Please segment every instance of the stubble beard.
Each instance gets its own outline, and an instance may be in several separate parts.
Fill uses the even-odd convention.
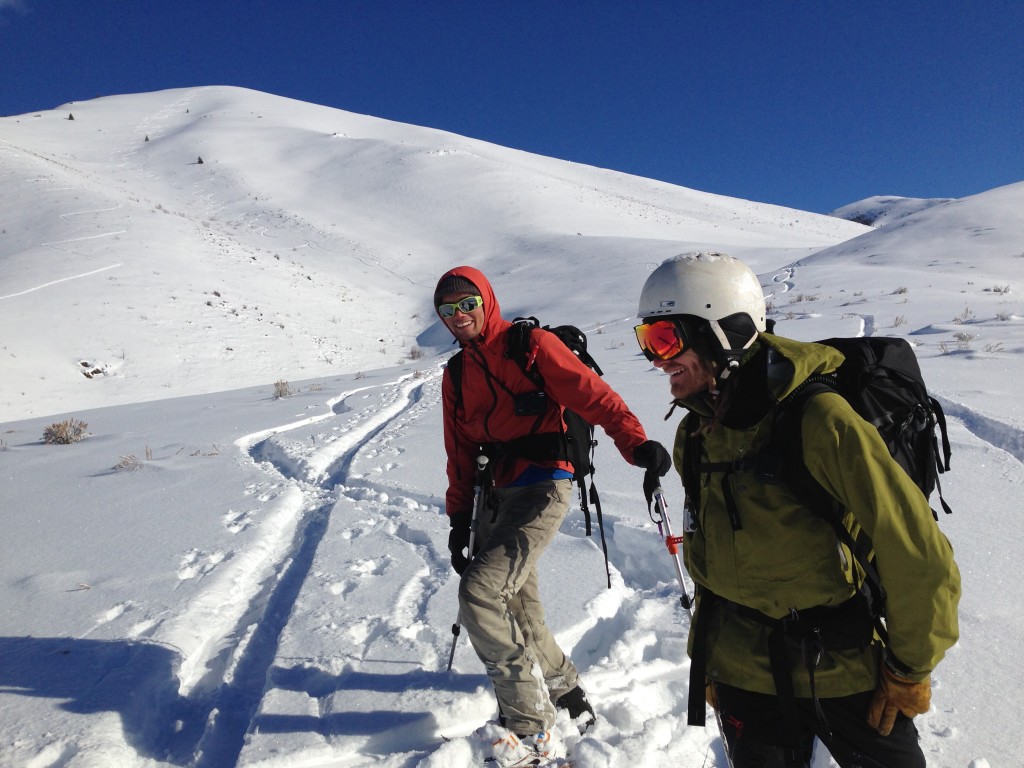
[[[670,391],[673,397],[678,400],[686,400],[707,392],[714,390],[715,378],[709,366],[702,361],[695,365],[687,365],[678,373],[670,378]]]

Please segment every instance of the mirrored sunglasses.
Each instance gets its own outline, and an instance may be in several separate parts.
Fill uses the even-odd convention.
[[[442,318],[450,318],[455,316],[457,310],[467,314],[477,309],[482,306],[482,297],[478,296],[468,296],[454,303],[438,304],[437,311]]]
[[[664,319],[649,323],[645,323],[635,326],[635,331],[637,339],[645,357],[652,362],[658,360],[669,360],[681,354],[688,348],[689,344],[685,331],[681,323],[674,320]]]

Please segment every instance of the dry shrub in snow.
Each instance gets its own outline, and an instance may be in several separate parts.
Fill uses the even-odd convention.
[[[114,467],[114,471],[136,471],[140,469],[144,466],[143,462],[137,458],[134,454],[130,454],[121,457],[119,461]]]
[[[87,436],[86,430],[88,425],[84,421],[73,419],[69,419],[62,422],[56,422],[45,428],[43,435],[43,441],[47,444],[72,444],[80,441]]]

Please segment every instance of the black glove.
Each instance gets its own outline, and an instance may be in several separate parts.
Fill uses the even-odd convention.
[[[672,466],[671,457],[665,448],[658,441],[648,440],[634,448],[633,459],[634,464],[647,470],[644,477],[643,487],[646,500],[649,506],[652,501],[654,492],[660,485],[660,477],[668,473]]]
[[[637,466],[655,472],[658,477],[663,476],[669,472],[672,467],[672,460],[670,455],[664,447],[658,441],[648,440],[635,448],[633,452],[633,463]]]
[[[470,515],[452,515],[450,519],[451,528],[449,536],[448,547],[451,553],[451,564],[456,573],[461,576],[469,565],[469,559],[464,552],[468,548],[470,537]]]

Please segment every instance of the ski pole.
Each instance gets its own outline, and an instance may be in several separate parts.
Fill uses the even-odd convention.
[[[692,616],[693,610],[693,601],[687,592],[683,568],[679,558],[679,545],[683,543],[683,537],[673,535],[666,502],[663,490],[659,486],[653,492],[658,512],[658,519],[651,514],[652,519],[658,525],[659,533],[663,536],[668,550],[673,558],[677,577],[682,593],[680,600],[681,604]],[[726,736],[721,715],[717,708],[714,708],[717,726],[729,768],[734,768],[734,762]],[[664,531],[661,530],[664,523]]]
[[[683,569],[679,554],[679,545],[683,543],[683,537],[673,535],[669,517],[667,504],[663,490],[659,486],[653,490],[653,496],[656,503],[658,518],[651,512],[651,517],[658,527],[659,533],[664,540],[667,548],[673,559],[677,578],[681,591],[680,603],[689,612],[692,608],[692,600],[688,593]]]
[[[474,500],[470,528],[470,535],[468,545],[468,560],[472,560],[474,556],[474,550],[477,527],[477,519],[483,496],[484,479],[489,458],[482,454],[477,459],[477,467],[476,482],[474,486]],[[452,667],[457,641],[461,633],[461,610],[452,626],[453,638],[447,668],[450,673]]]

